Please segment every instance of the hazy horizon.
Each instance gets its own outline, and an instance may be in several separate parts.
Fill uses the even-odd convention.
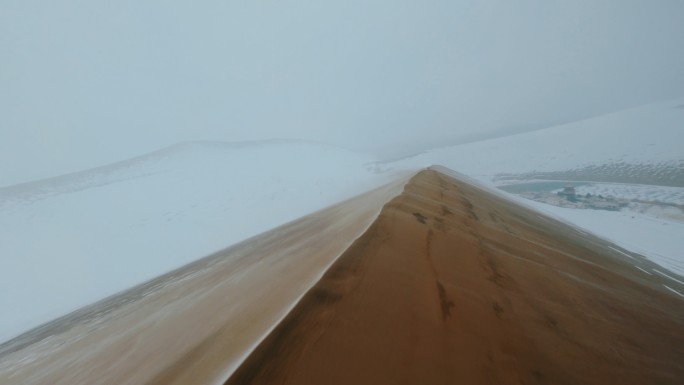
[[[286,138],[324,142],[385,158],[409,154],[444,145],[556,125],[684,95],[684,54],[679,37],[684,36],[684,3],[676,0],[648,2],[629,0],[557,2],[453,1],[362,1],[319,3],[309,1],[221,2],[96,2],[28,0],[0,4],[0,41],[5,53],[0,70],[0,187],[113,163],[184,141],[209,140],[229,142]]]

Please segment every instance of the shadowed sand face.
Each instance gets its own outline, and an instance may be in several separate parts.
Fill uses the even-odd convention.
[[[350,247],[238,369],[226,384],[657,384],[681,384],[684,374],[684,301],[664,289],[659,279],[635,268],[629,259],[610,248],[611,244],[430,169],[415,176],[400,195],[387,204],[369,230]]]
[[[407,177],[396,182],[300,219],[182,268],[118,295],[64,317],[0,346],[0,384],[43,384],[47,385],[118,384],[216,384],[224,381],[240,362],[318,279],[330,264],[364,232],[377,216],[383,204],[401,192]]]
[[[635,268],[631,260],[611,244],[431,169],[417,174],[398,197],[405,180],[318,212],[53,322],[0,346],[0,384],[217,384],[238,368],[227,383],[364,384],[524,383],[529,384],[677,384],[684,378],[684,301],[664,288],[656,276]],[[681,291],[681,284],[666,282]],[[307,293],[293,309],[294,302]]]

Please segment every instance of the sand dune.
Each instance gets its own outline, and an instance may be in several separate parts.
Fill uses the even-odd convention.
[[[212,384],[223,382],[260,339],[279,321],[305,292],[318,280],[325,270],[374,220],[384,203],[400,192],[407,179],[406,178],[263,234],[135,288],[43,326],[0,346],[0,384],[43,384],[47,385],[108,384]]]
[[[453,384],[679,384],[684,376],[684,300],[669,289],[684,290],[684,286],[650,270],[656,267],[607,242],[521,206],[437,168],[429,170],[298,220],[39,328],[0,347],[0,383],[7,384]]]
[[[681,384],[684,377],[684,301],[668,291],[657,277],[634,267],[633,262],[610,244],[431,169],[415,176],[402,194],[388,203],[370,229],[346,251],[259,347],[245,361],[226,384]]]

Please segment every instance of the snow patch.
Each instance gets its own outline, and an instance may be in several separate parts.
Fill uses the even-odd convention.
[[[377,174],[372,167],[375,159],[330,146],[294,141],[272,141],[243,144],[207,143],[186,143],[118,164],[47,180],[0,189],[0,305],[4,316],[0,318],[0,342],[42,323],[164,273],[243,240],[389,182],[397,172]]]

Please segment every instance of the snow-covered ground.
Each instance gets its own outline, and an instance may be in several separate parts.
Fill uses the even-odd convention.
[[[645,185],[624,184],[602,183],[591,183],[576,187],[576,193],[582,195],[590,194],[595,195],[601,195],[607,197],[613,197],[619,199],[636,200],[646,202],[656,202],[679,205],[684,205],[684,187],[676,187]]]
[[[684,99],[660,102],[581,121],[531,132],[434,150],[396,161],[378,164],[384,170],[406,167],[422,167],[438,164],[474,177],[490,186],[501,184],[502,173],[519,182],[542,179],[539,175],[556,176],[561,180],[575,172],[583,171],[601,178],[601,172],[608,170],[615,178],[610,182],[631,182],[652,176],[649,182],[657,181],[673,184],[684,181]],[[625,248],[642,254],[658,264],[684,276],[684,223],[680,219],[679,208],[671,207],[658,208],[654,206],[640,207],[630,205],[629,209],[621,212],[569,209],[527,201],[548,212],[601,236],[611,239]],[[683,184],[678,187],[611,183],[580,187],[578,193],[599,193],[620,198],[654,200],[680,205],[684,194]],[[580,172],[577,179],[582,180]]]
[[[499,189],[489,181],[473,178],[469,182],[494,194],[501,195],[508,199],[551,216],[555,218],[619,245],[625,249],[638,253],[664,268],[660,270],[654,270],[664,276],[682,283],[684,275],[684,240],[682,236],[684,232],[684,221],[661,218],[656,218],[652,215],[636,213],[629,210],[617,211],[578,209],[566,208],[526,199],[516,194],[511,194]],[[440,168],[441,171],[459,178],[465,178],[459,173]],[[684,294],[668,287],[676,293],[683,296]]]
[[[674,101],[658,103],[589,120],[533,132],[435,150],[391,162],[378,162],[370,157],[326,145],[295,141],[278,141],[235,144],[199,142],[181,144],[134,159],[88,171],[0,189],[0,310],[0,342],[56,317],[287,222],[396,179],[418,169],[436,164],[467,174],[492,187],[499,173],[517,174],[574,170],[609,164],[641,165],[647,169],[684,169],[684,99]],[[646,256],[667,269],[684,274],[684,224],[673,220],[635,213],[571,210],[539,205],[543,209]],[[632,192],[638,196],[681,198],[675,189],[652,187]]]
[[[428,166],[432,164],[439,164],[485,180],[494,181],[503,174],[532,176],[536,173],[569,172],[602,172],[623,173],[626,178],[632,177],[636,179],[655,176],[667,182],[673,175],[656,175],[664,171],[684,176],[684,99],[656,103],[568,124],[511,136],[432,150],[412,157],[393,162],[386,166],[409,165]]]
[[[276,141],[236,145],[217,143],[185,143],[139,158],[98,169],[29,184],[0,189],[0,307],[0,341],[82,306],[137,284],[255,235],[383,184],[394,178],[393,174],[375,175],[370,165],[374,159],[330,146],[301,142]]]
[[[555,216],[609,240],[628,250],[641,254],[666,269],[684,276],[684,221],[675,221],[627,211],[618,212],[601,210],[579,210],[554,206],[532,201],[526,202],[542,212],[550,213]]]

